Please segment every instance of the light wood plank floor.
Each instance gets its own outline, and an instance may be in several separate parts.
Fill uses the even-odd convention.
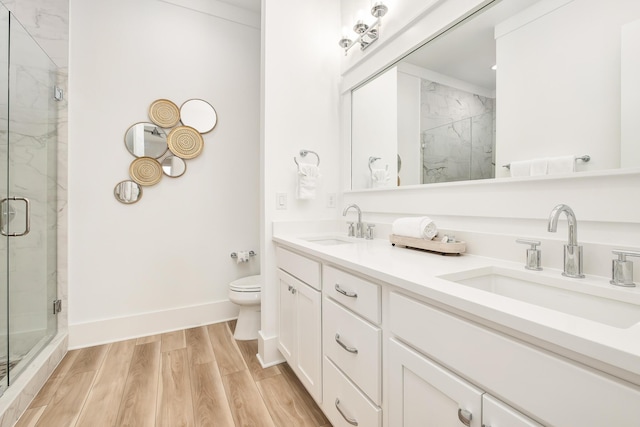
[[[331,425],[287,364],[283,364],[263,369],[256,358],[257,341],[235,341],[231,335],[236,322],[233,321],[77,350],[68,352],[15,427],[122,427],[226,427],[230,426],[281,427],[322,427]]]

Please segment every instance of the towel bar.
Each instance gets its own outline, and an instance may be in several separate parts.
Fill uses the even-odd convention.
[[[316,166],[319,166],[320,162],[320,158],[318,154],[316,152],[309,150],[303,149],[301,150],[300,151],[300,156],[302,157],[306,157],[307,154],[311,154],[315,155],[317,159],[317,163]],[[300,166],[298,162],[296,157],[294,155],[294,161],[298,167]]]
[[[577,157],[575,158],[576,162],[577,160],[581,160],[584,162],[589,162],[590,160],[590,156],[588,155],[582,155],[584,156]],[[508,164],[502,165],[502,167],[504,167],[508,169],[510,169],[510,163]]]

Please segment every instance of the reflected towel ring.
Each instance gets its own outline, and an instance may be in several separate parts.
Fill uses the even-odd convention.
[[[372,164],[376,161],[382,159],[379,157],[370,156],[369,159],[368,166],[371,173],[373,173]]]
[[[320,162],[320,160],[319,156],[316,152],[309,150],[303,149],[301,150],[300,151],[300,156],[302,157],[306,157],[307,154],[311,154],[315,155],[317,159],[317,163],[316,166],[319,166]],[[296,157],[294,155],[294,161],[298,167],[298,169],[300,165],[298,162]]]

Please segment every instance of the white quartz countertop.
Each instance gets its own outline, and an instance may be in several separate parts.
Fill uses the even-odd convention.
[[[437,276],[473,269],[492,266],[524,271],[524,265],[497,259],[465,254],[458,256],[444,256],[423,251],[392,246],[388,240],[378,239],[371,240],[355,239],[349,244],[323,245],[306,240],[311,235],[280,233],[274,232],[273,240],[280,245],[323,261],[379,280],[401,289],[417,294],[491,324],[500,325],[518,338],[524,339],[544,348],[566,355],[581,362],[640,385],[640,322],[628,328],[615,327],[456,283]],[[562,278],[578,286],[586,283],[603,288],[603,293],[614,292],[626,301],[640,306],[640,288],[612,288],[607,277],[588,276],[583,279]],[[545,269],[530,274],[545,276],[561,277],[561,270]],[[315,233],[312,237],[333,236],[348,239],[342,233]]]

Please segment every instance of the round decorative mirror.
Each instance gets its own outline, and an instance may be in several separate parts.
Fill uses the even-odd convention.
[[[167,156],[162,162],[162,169],[164,174],[168,176],[173,178],[182,176],[186,170],[186,162],[182,158],[175,156]]]
[[[183,103],[180,109],[180,118],[183,125],[192,127],[201,133],[206,133],[211,131],[216,126],[217,120],[217,114],[214,108],[207,102],[201,99],[190,99]]]
[[[133,124],[127,131],[124,139],[126,147],[131,154],[136,157],[149,157],[157,159],[163,156],[168,149],[166,132],[160,127],[152,123],[147,123],[146,122]]]
[[[135,203],[141,199],[142,195],[142,189],[139,184],[133,181],[129,180],[119,182],[114,189],[114,197],[120,202],[126,204],[131,204]]]

